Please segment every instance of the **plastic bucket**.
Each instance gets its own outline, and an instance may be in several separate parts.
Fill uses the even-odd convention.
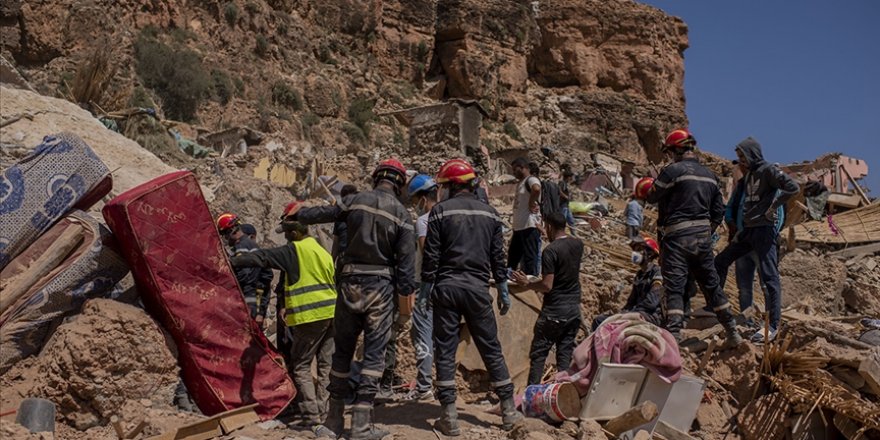
[[[560,422],[577,418],[581,408],[580,397],[573,383],[552,383],[554,384],[534,385],[528,386],[524,393],[522,405],[524,414],[530,417],[540,418],[552,422]]]

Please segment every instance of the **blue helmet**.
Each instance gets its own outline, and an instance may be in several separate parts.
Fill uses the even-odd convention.
[[[408,188],[408,193],[410,196],[414,196],[420,192],[429,191],[437,187],[436,183],[430,176],[423,174],[419,174],[414,176],[410,182]]]

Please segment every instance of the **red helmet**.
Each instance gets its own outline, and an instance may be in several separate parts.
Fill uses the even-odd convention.
[[[681,149],[685,149],[694,148],[696,145],[696,138],[686,129],[676,129],[669,133],[665,139],[663,146],[664,148]]]
[[[653,239],[647,236],[643,236],[645,246],[653,251],[656,255],[660,255],[660,249],[658,243]]]
[[[302,202],[298,201],[294,201],[287,204],[285,208],[281,217],[280,217],[283,221],[287,217],[294,214],[298,212],[302,206]]]
[[[451,159],[442,165],[438,173],[436,181],[440,184],[449,183],[453,183],[462,184],[470,182],[477,177],[474,168],[466,161],[462,159]]]
[[[220,234],[225,234],[233,231],[236,227],[240,226],[240,221],[238,217],[234,214],[226,212],[220,215],[217,219],[217,228]]]
[[[654,178],[650,177],[644,177],[636,183],[634,190],[634,194],[635,198],[644,200],[646,198],[654,183]]]
[[[380,179],[386,179],[392,181],[399,187],[406,183],[406,169],[400,161],[395,158],[391,158],[381,162],[378,166],[377,166],[372,175],[374,182]]]

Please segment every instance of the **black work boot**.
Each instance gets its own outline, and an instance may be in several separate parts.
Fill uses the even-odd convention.
[[[680,345],[683,339],[681,335],[681,330],[683,326],[683,315],[669,315],[667,318],[667,323],[666,328],[672,335],[675,339],[676,343]]]
[[[329,408],[327,417],[323,426],[327,428],[334,433],[337,437],[341,435],[344,429],[344,410],[345,404],[343,399],[338,399],[330,397],[329,402]]]
[[[738,330],[736,326],[735,320],[731,317],[731,318],[723,322],[723,326],[726,332],[726,339],[722,345],[722,349],[729,349],[738,347],[739,345],[743,343],[743,339]]]
[[[351,440],[379,440],[391,433],[387,431],[378,429],[372,424],[372,405],[355,405],[352,409]]]
[[[434,427],[444,435],[447,436],[459,436],[461,433],[457,419],[457,410],[454,402],[447,404],[442,404],[441,409],[441,417],[435,422]]]
[[[502,422],[502,430],[508,431],[512,429],[514,424],[524,418],[524,416],[520,412],[516,410],[516,407],[513,396],[501,400]]]

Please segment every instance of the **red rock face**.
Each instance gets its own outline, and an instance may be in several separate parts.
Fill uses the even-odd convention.
[[[685,23],[654,8],[627,0],[298,0],[230,0],[213,3],[166,0],[80,1],[12,0],[0,7],[0,52],[26,72],[25,76],[46,94],[62,88],[101,41],[109,42],[118,71],[106,96],[128,96],[140,79],[133,63],[133,43],[146,26],[157,28],[160,40],[197,51],[209,71],[217,70],[243,85],[230,102],[207,98],[200,104],[198,119],[206,127],[253,125],[296,141],[313,144],[319,150],[349,151],[386,145],[401,151],[406,150],[406,129],[391,118],[374,119],[365,139],[352,140],[349,106],[360,100],[374,101],[376,111],[391,111],[448,98],[478,99],[491,116],[483,125],[483,143],[492,153],[551,144],[576,162],[592,151],[604,151],[632,161],[659,160],[659,143],[665,131],[688,122],[684,112],[683,51],[688,47]],[[271,99],[272,87],[282,80],[303,97],[301,108],[281,109]],[[128,105],[124,99],[108,105],[114,109]],[[339,146],[348,140],[352,147]]]

